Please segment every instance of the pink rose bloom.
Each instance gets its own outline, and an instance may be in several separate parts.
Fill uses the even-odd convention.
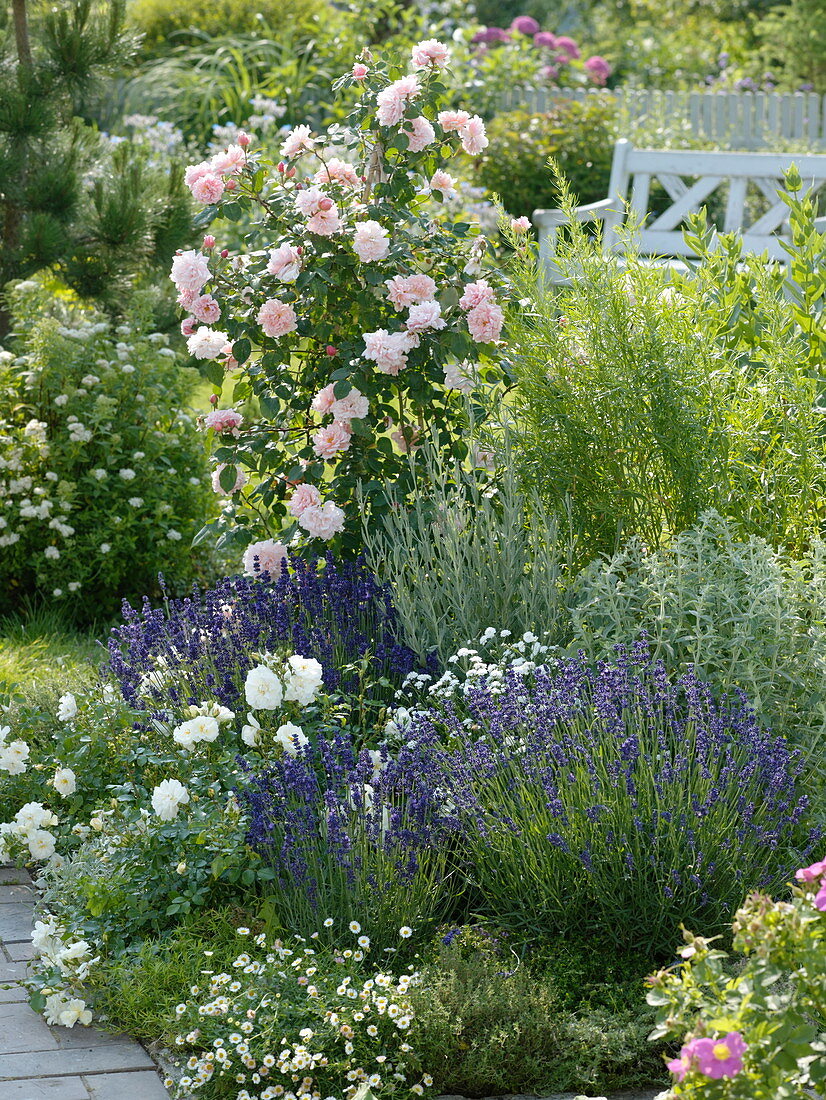
[[[206,205],[216,203],[224,193],[225,187],[223,179],[219,175],[209,174],[198,177],[190,187],[191,194],[196,201]]]
[[[605,85],[611,73],[611,68],[608,62],[602,57],[597,54],[585,60],[583,67],[589,74],[594,83],[601,86]]]
[[[353,79],[360,81],[365,79],[369,71],[368,66],[359,62],[353,64],[352,73]]]
[[[388,287],[388,297],[397,312],[413,304],[433,299],[436,293],[436,285],[432,277],[422,274],[416,274],[408,277],[400,276],[395,276],[384,284]]]
[[[193,334],[196,329],[197,325],[196,321],[194,317],[186,317],[181,323],[180,329],[183,336],[188,337]]]
[[[335,401],[334,390],[334,384],[330,383],[321,390],[313,399],[311,405],[311,409],[325,416],[332,408]]]
[[[227,464],[223,463],[217,466],[212,475],[212,487],[216,494],[223,496],[228,496],[240,490],[246,483],[248,479],[246,474],[242,469],[238,468],[236,481],[234,487],[229,493],[224,490],[220,483],[220,476],[222,471],[226,468]]]
[[[465,110],[447,110],[439,113],[437,119],[439,124],[445,132],[459,132],[469,121],[471,116]]]
[[[486,301],[479,304],[467,314],[468,329],[473,339],[478,343],[491,343],[499,340],[504,319],[503,310],[494,302]]]
[[[520,235],[527,233],[531,227],[530,219],[526,216],[522,216],[511,221],[511,229],[515,234]]]
[[[205,161],[197,164],[188,166],[185,170],[184,179],[186,186],[190,188],[195,181],[203,176],[210,174],[214,174],[210,161]]]
[[[227,333],[219,330],[215,330],[209,327],[203,327],[195,331],[187,340],[187,347],[189,354],[198,359],[214,359],[222,354],[229,338]]]
[[[404,332],[390,333],[380,328],[374,332],[364,334],[365,349],[364,357],[375,362],[377,371],[395,376],[407,365],[407,353],[416,345],[410,333]]]
[[[308,231],[319,236],[330,236],[340,231],[342,227],[341,220],[337,208],[334,203],[330,209],[320,210],[309,219],[307,223],[307,227]]]
[[[349,427],[335,420],[331,425],[318,429],[312,436],[314,452],[321,458],[332,459],[338,454],[347,450],[350,446],[351,434]]]
[[[814,906],[821,911],[826,911],[826,883],[820,886],[820,888],[814,899]]]
[[[305,125],[301,125],[293,128],[281,146],[281,155],[287,158],[291,158],[313,149],[315,144],[315,138],[312,137],[310,127]]]
[[[321,185],[333,182],[337,182],[349,186],[357,187],[361,182],[357,173],[353,166],[342,160],[334,157],[318,170],[313,178],[316,183]]]
[[[411,130],[406,129],[402,131],[408,138],[408,150],[415,153],[422,151],[435,140],[436,136],[434,128],[424,116],[418,116],[410,121]]]
[[[323,190],[317,186],[313,186],[299,191],[295,194],[294,205],[306,218],[311,216],[318,212],[321,208],[321,203],[329,198]]]
[[[191,310],[195,317],[200,321],[207,324],[211,324],[215,322],[220,318],[221,312],[219,304],[211,295],[206,294],[199,297],[192,303]]]
[[[343,398],[334,400],[329,410],[333,414],[335,421],[344,423],[354,419],[363,419],[369,411],[369,400],[355,387]]]
[[[295,281],[301,270],[302,259],[297,247],[289,243],[284,243],[277,248],[270,250],[269,260],[267,266],[267,271],[282,282],[291,283]]]
[[[446,323],[441,316],[441,308],[439,303],[434,300],[410,306],[406,326],[409,332],[421,332],[427,330],[440,330],[446,328]]]
[[[243,563],[244,571],[247,576],[256,576],[266,572],[273,581],[281,576],[283,566],[287,561],[287,550],[284,545],[273,540],[264,540],[249,545],[246,549],[243,556]]]
[[[199,296],[199,291],[185,290],[180,292],[177,300],[179,305],[184,309],[191,310],[192,306]]]
[[[480,154],[489,144],[484,123],[480,116],[474,115],[468,119],[459,132],[463,149],[470,155]]]
[[[246,155],[244,149],[238,144],[228,146],[226,151],[216,154],[211,161],[212,171],[220,175],[236,175],[242,171],[246,163]]]
[[[180,292],[193,292],[197,295],[205,284],[210,280],[211,274],[206,257],[199,252],[188,250],[176,255],[173,259],[170,277]]]
[[[494,302],[495,294],[494,290],[485,279],[481,279],[476,282],[471,283],[466,286],[463,294],[459,302],[460,307],[465,311],[469,311],[484,302]]]
[[[317,507],[321,505],[321,495],[319,491],[315,486],[308,484],[300,484],[294,491],[288,503],[288,510],[294,517],[299,518],[307,507]]]
[[[428,39],[420,42],[412,48],[411,59],[414,68],[422,69],[431,65],[440,69],[444,68],[449,60],[449,50],[445,45],[434,39]]]
[[[389,235],[387,230],[374,220],[367,220],[356,225],[353,243],[354,250],[362,262],[370,262],[385,259],[389,251]]]
[[[381,126],[390,126],[397,125],[401,120],[410,101],[420,95],[420,87],[415,76],[410,75],[402,78],[381,91],[377,96],[377,103],[378,107],[377,118]]]
[[[581,55],[579,48],[572,38],[565,36],[561,36],[556,39],[556,48],[563,51],[571,59],[579,59]]]
[[[442,169],[438,169],[434,173],[429,182],[431,190],[440,191],[445,199],[455,193],[455,180],[451,175]]]
[[[718,1079],[735,1076],[743,1070],[743,1056],[748,1046],[739,1032],[728,1033],[722,1041],[706,1038],[694,1040],[692,1044],[692,1057],[699,1072],[712,1079]]]
[[[292,306],[274,298],[265,301],[258,311],[257,320],[266,335],[273,338],[278,338],[296,329],[297,325],[297,320],[295,312]]]
[[[475,380],[472,375],[466,372],[466,364],[451,363],[443,368],[444,374],[444,383],[447,388],[454,389],[464,394],[472,392],[475,387]]]
[[[207,414],[204,420],[204,424],[207,429],[211,429],[217,433],[229,433],[236,438],[240,435],[238,429],[243,421],[243,414],[231,409],[220,410],[216,409]]]
[[[799,881],[808,882],[812,882],[816,881],[826,874],[826,859],[813,864],[808,867],[800,869],[795,872],[795,878]]]
[[[311,505],[304,509],[299,519],[299,526],[306,530],[311,537],[317,537],[328,540],[344,528],[344,512],[331,501],[327,501],[323,506]]]

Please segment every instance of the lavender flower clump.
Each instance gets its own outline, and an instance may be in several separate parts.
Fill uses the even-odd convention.
[[[356,752],[349,734],[341,729],[327,739],[319,738],[293,755],[285,754],[256,774],[244,760],[240,760],[244,780],[236,793],[249,818],[248,842],[275,874],[271,905],[281,926],[306,934],[318,928],[323,917],[334,915],[337,921],[356,919],[364,925],[374,943],[396,943],[400,926],[408,925],[421,931],[441,908],[450,837],[456,832],[458,821],[439,790],[436,773],[415,750],[405,750],[394,760],[383,750]]]
[[[166,602],[165,608],[152,608],[146,599],[140,612],[125,603],[123,607],[124,624],[111,631],[106,672],[117,680],[126,702],[140,708],[177,711],[183,705],[213,699],[234,710],[242,706],[244,677],[255,662],[253,653],[287,648],[292,652],[321,661],[326,689],[354,690],[358,677],[341,669],[370,655],[370,679],[386,678],[397,683],[418,666],[414,653],[398,640],[396,613],[389,593],[359,561],[338,562],[329,554],[320,569],[297,558],[276,578],[229,577],[210,590]]]
[[[625,945],[669,953],[680,921],[708,932],[721,931],[747,891],[781,886],[800,857],[791,853],[804,832],[800,823],[808,802],[796,789],[802,765],[799,754],[758,724],[743,694],[717,700],[692,671],[671,683],[662,664],[651,662],[645,643],[619,650],[616,662],[589,667],[581,657],[529,672],[506,668],[502,680],[485,678],[458,700],[416,715],[407,734],[440,770],[440,784],[458,809],[471,878],[479,892],[478,910],[503,923],[513,923],[529,934],[598,930]],[[803,851],[816,838],[802,836]]]

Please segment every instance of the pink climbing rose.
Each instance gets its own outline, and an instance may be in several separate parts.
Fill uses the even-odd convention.
[[[264,302],[257,314],[257,320],[266,335],[272,338],[278,338],[296,329],[297,325],[297,317],[292,306],[275,298]]]

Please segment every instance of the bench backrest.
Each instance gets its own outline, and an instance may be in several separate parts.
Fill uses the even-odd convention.
[[[607,249],[621,252],[623,245],[616,232],[624,220],[626,203],[641,226],[636,243],[642,253],[669,256],[692,256],[681,234],[686,215],[716,201],[721,208],[721,230],[741,232],[745,250],[757,253],[767,252],[770,258],[784,260],[788,258],[779,241],[785,234],[788,209],[776,193],[783,188],[783,173],[793,162],[799,170],[805,188],[826,186],[826,155],[805,155],[717,151],[636,149],[628,140],[619,140],[615,147],[609,190],[612,205],[604,220],[604,242]],[[652,215],[650,207],[653,180],[658,182],[661,211]]]

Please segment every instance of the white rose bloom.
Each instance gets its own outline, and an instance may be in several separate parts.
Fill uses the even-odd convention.
[[[302,705],[308,705],[314,698],[323,681],[323,668],[317,660],[303,657],[299,655],[294,655],[288,658],[289,676],[284,695],[285,701],[295,701]]]
[[[58,824],[58,818],[53,812],[38,802],[29,802],[19,809],[15,816],[14,821],[19,831],[24,833],[41,828]]]
[[[68,721],[76,716],[78,712],[77,703],[75,697],[70,693],[60,696],[57,714],[58,719],[62,721]]]
[[[11,731],[11,727],[7,725],[8,726],[0,726],[0,745],[2,745]]]
[[[21,740],[16,740],[6,744],[0,743],[0,770],[4,771],[11,775],[23,774],[26,770],[26,763],[30,751],[27,743]]]
[[[190,797],[186,788],[178,781],[174,779],[167,779],[154,788],[152,795],[152,807],[158,817],[164,821],[172,820],[177,816],[180,806],[189,802]]]
[[[52,783],[56,791],[63,797],[68,797],[76,791],[76,776],[73,770],[68,768],[58,768],[53,778]]]
[[[32,858],[40,860],[47,859],[55,853],[56,844],[54,836],[46,830],[38,829],[34,829],[27,834],[26,838]]]
[[[275,742],[281,744],[288,755],[293,756],[297,755],[299,749],[309,744],[308,739],[301,728],[291,723],[284,723],[275,731],[274,738]]]
[[[256,747],[260,742],[260,736],[261,728],[253,713],[249,712],[247,715],[247,723],[242,727],[240,736],[243,742],[250,747]]]
[[[248,704],[255,709],[275,710],[281,705],[283,694],[282,682],[272,670],[262,665],[260,665],[248,672],[245,682],[245,697]]]
[[[200,742],[210,743],[216,740],[220,732],[219,725],[217,719],[208,715],[198,715],[178,726],[173,732],[173,740],[186,749],[190,749],[196,744]]]

